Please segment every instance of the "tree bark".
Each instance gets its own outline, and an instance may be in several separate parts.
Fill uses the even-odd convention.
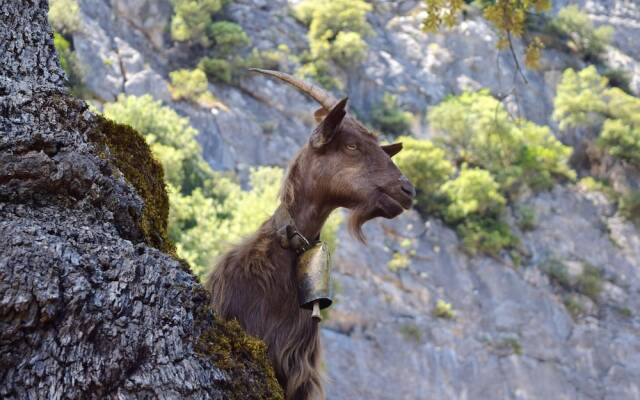
[[[170,254],[172,247],[166,238],[166,201],[162,173],[140,136],[129,128],[110,123],[90,112],[85,103],[69,96],[54,50],[45,0],[0,0],[0,399],[177,398],[254,399],[283,397],[264,355],[264,344],[244,335],[235,325],[217,321],[208,307],[208,295],[184,265]]]

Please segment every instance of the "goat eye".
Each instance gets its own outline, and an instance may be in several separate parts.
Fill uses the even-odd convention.
[[[348,150],[353,151],[357,150],[357,145],[355,144],[346,144],[346,146],[345,146]]]

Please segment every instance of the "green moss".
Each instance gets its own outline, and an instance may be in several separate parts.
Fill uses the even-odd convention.
[[[165,186],[163,169],[161,165],[153,156],[150,149],[142,135],[129,126],[116,123],[97,114],[97,128],[90,132],[91,139],[98,144],[108,147],[114,162],[125,178],[136,190],[144,202],[143,211],[137,222],[146,243],[166,253],[175,256],[175,247],[168,237],[167,226],[169,207],[169,202]]]
[[[226,383],[231,394],[231,399],[243,400],[247,399],[284,399],[283,391],[279,384],[267,355],[266,346],[262,341],[247,334],[236,320],[224,321],[216,317],[214,325],[203,333],[196,344],[196,351],[202,355],[211,358],[215,366],[228,374],[230,378]]]

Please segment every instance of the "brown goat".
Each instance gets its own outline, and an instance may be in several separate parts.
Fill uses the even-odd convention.
[[[318,125],[304,146],[290,164],[281,191],[281,204],[277,212],[262,225],[255,234],[222,256],[206,283],[207,288],[212,294],[212,307],[225,319],[237,319],[247,332],[262,339],[266,344],[278,380],[284,389],[288,400],[323,399],[324,395],[320,370],[321,353],[318,324],[311,316],[311,311],[299,307],[296,276],[297,253],[293,249],[284,247],[276,237],[281,213],[290,215],[298,232],[306,238],[317,238],[327,218],[334,209],[342,207],[352,210],[349,220],[350,232],[360,240],[364,240],[361,227],[366,221],[378,216],[392,218],[411,206],[415,191],[390,158],[402,149],[402,144],[380,146],[376,137],[346,111],[347,98],[339,102],[321,89],[280,72],[257,70],[262,73],[274,76],[291,84],[317,100],[322,106],[315,114]]]

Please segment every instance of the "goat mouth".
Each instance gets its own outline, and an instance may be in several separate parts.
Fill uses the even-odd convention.
[[[399,215],[405,210],[410,208],[412,204],[412,198],[404,195],[400,196],[393,196],[382,191],[382,197],[380,200],[380,207],[384,214],[384,217],[389,218],[393,218]]]

